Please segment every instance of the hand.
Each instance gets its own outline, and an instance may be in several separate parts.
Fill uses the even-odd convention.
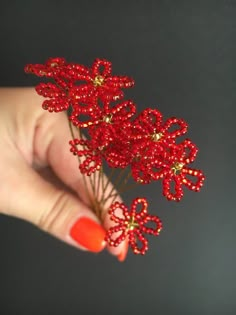
[[[0,138],[2,151],[0,158],[0,172],[3,185],[0,186],[0,212],[4,214],[14,216],[28,221],[65,242],[80,249],[96,252],[103,250],[106,245],[104,240],[105,230],[91,209],[91,203],[86,193],[81,174],[78,169],[78,161],[69,150],[68,142],[72,138],[65,113],[50,113],[40,108],[43,100],[32,88],[0,88]],[[116,255],[121,262],[127,254],[127,247],[125,243],[116,248],[107,247],[111,254]],[[103,209],[105,219],[104,224],[106,228],[111,224],[105,212],[108,209]]]

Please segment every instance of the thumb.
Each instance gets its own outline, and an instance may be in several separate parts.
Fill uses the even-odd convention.
[[[12,166],[7,170],[7,174],[4,178],[5,182],[4,186],[0,188],[0,200],[1,212],[10,215],[23,219],[32,223],[47,232],[69,244],[84,250],[88,250],[92,252],[99,252],[104,248],[106,244],[104,240],[105,234],[104,228],[99,224],[98,220],[89,207],[84,204],[78,197],[67,191],[57,187],[40,176],[36,171],[26,164],[23,159],[14,157],[10,164]],[[4,169],[1,173],[4,174]]]

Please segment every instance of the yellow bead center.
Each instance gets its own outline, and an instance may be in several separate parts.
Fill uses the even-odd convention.
[[[156,133],[155,131],[155,133],[151,135],[151,139],[155,142],[159,141],[163,135],[162,133]]]
[[[111,124],[112,120],[112,114],[109,114],[103,117],[103,122],[110,124]]]
[[[55,67],[58,66],[58,63],[54,62],[50,64],[51,67]]]
[[[135,220],[133,216],[132,216],[129,222],[128,223],[127,229],[130,230],[134,230],[134,229],[139,227],[139,225]]]
[[[179,162],[175,162],[173,166],[171,168],[175,175],[178,175],[181,171],[184,166],[184,163]]]
[[[97,75],[93,81],[94,86],[101,86],[104,82],[104,78],[102,76],[98,75],[98,77]]]

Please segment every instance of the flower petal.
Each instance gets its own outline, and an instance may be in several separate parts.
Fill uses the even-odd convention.
[[[194,191],[198,192],[201,188],[203,185],[204,179],[205,181],[205,177],[203,174],[201,170],[199,170],[188,168],[183,168],[182,172],[183,176],[186,175],[188,175],[193,176],[193,180],[195,176],[195,180],[196,179],[194,182],[189,179],[185,176],[182,181],[183,184],[188,188],[193,191]]]
[[[135,254],[139,254],[144,255],[148,249],[148,240],[144,238],[144,237],[140,231],[136,229],[134,230],[129,232],[129,243],[132,249]]]
[[[81,164],[80,162],[79,168],[82,174],[87,174],[85,175],[89,176],[93,173],[98,170],[100,170],[102,162],[101,157],[99,154],[90,155],[90,153]]]
[[[37,76],[41,77],[45,76],[48,77],[52,77],[53,75],[53,70],[51,69],[49,70],[45,65],[39,64],[29,64],[25,66],[24,71],[27,73],[35,74]]]
[[[115,225],[117,226],[110,227],[106,234],[105,239],[110,246],[112,246],[116,247],[126,239],[127,235],[128,234],[126,229],[124,225],[120,224],[121,225]]]
[[[185,163],[186,164],[192,163],[195,159],[197,155],[198,151],[198,149],[196,145],[190,140],[188,139],[186,139],[178,146],[183,149],[181,161]]]
[[[136,106],[134,102],[130,100],[129,100],[118,104],[112,108],[111,109],[110,111],[113,116],[113,121],[116,122],[122,122],[129,119],[135,114],[136,110]]]
[[[74,102],[80,102],[78,101],[89,103],[95,103],[96,97],[97,97],[97,93],[96,89],[93,85],[89,84],[83,84],[81,85],[72,87],[69,92],[69,95]]]
[[[136,126],[136,130],[138,130],[142,133],[148,134],[149,136],[153,134],[155,132],[159,132],[162,120],[162,115],[158,110],[149,108],[146,108],[145,110],[141,112],[137,118],[135,119],[134,124]]]
[[[97,116],[98,117],[92,115],[92,112],[100,112],[99,108],[97,108],[93,103],[85,104],[78,103],[73,105],[73,109],[69,117],[69,119],[73,124],[74,125],[82,128],[86,128],[99,123],[100,122],[98,113]]]
[[[113,88],[108,88],[105,86],[100,86],[102,87],[97,87],[97,94],[100,99],[105,102],[106,101],[114,101],[122,99],[124,96],[124,94],[122,90],[120,90]]]
[[[106,79],[106,82],[107,86],[114,88],[128,88],[134,86],[134,80],[131,78],[127,76],[111,76]]]
[[[112,204],[109,209],[108,212],[110,215],[110,219],[115,222],[118,223],[123,224],[126,229],[128,223],[127,219],[128,220],[130,219],[130,215],[129,214],[128,209],[125,205],[124,203],[116,202]]]
[[[142,225],[140,225],[140,229],[141,231],[147,234],[154,235],[159,235],[159,234],[162,229],[162,222],[159,217],[150,215],[148,215],[147,217],[146,215],[145,221],[146,221],[145,224]],[[147,222],[149,224],[151,223],[149,222],[154,223],[154,227],[146,226]]]
[[[145,159],[142,158],[142,155],[140,158],[138,157],[131,162],[131,170],[133,179],[137,182],[143,184],[147,184],[151,182],[152,178],[150,171],[150,169],[147,163],[145,163]]]
[[[54,84],[52,83],[39,83],[35,88],[36,92],[40,95],[45,97],[52,98],[58,97],[60,96],[65,97],[66,95],[64,91]]]
[[[174,117],[167,119],[162,128],[162,132],[164,133],[168,133],[168,134],[170,137],[175,139],[177,137],[183,135],[187,132],[187,128],[188,126],[186,122],[182,119],[178,119]],[[171,132],[171,128],[175,130],[173,130]]]
[[[92,79],[89,73],[89,68],[85,67],[86,66],[79,64],[71,63],[67,65],[65,71],[66,74],[75,80],[81,81],[85,81],[90,82],[92,81]]]
[[[67,100],[65,99],[60,98],[56,98],[56,99],[45,100],[42,104],[42,108],[49,111],[50,112],[59,112],[67,110],[69,108],[69,104]]]
[[[74,139],[68,142],[71,146],[70,150],[74,155],[78,155],[79,157],[91,155],[90,156],[93,154],[93,151],[89,145],[89,141],[84,139]]]
[[[91,68],[92,75],[95,77],[98,76],[106,77],[111,75],[111,69],[112,65],[111,62],[108,61],[104,59],[100,59],[96,58]]]
[[[176,175],[178,176],[166,176],[163,180],[163,194],[168,200],[179,201],[183,197],[183,193],[182,184],[181,175]],[[170,186],[173,185],[173,188]]]
[[[132,203],[130,212],[130,216],[135,218],[139,224],[139,221],[143,222],[143,219],[147,214],[148,203],[146,198],[135,198]],[[140,204],[142,208],[137,211],[137,206],[138,208]]]

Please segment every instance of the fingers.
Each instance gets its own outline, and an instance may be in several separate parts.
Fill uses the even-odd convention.
[[[79,164],[78,160],[70,151],[69,142],[72,138],[69,127],[67,118],[64,113],[52,114],[46,113],[43,117],[44,120],[39,122],[39,127],[35,136],[35,151],[37,154],[37,160],[42,164],[49,164],[60,179],[67,185],[74,190],[83,202],[91,209],[94,205],[95,196],[94,195],[94,191],[91,186],[90,178],[86,176],[85,178],[86,184],[78,168]],[[98,180],[98,176],[91,176],[91,179],[95,187],[97,197],[100,198],[104,191],[104,185],[106,186],[107,180],[103,174],[103,185],[102,183],[102,179]],[[112,224],[107,215],[107,211],[113,198],[109,198],[103,205],[102,212],[102,218],[104,218],[104,225],[107,230]],[[116,248],[112,247],[108,247],[109,252],[117,256],[119,255],[126,256],[127,252],[127,245],[123,243]],[[105,195],[105,199],[113,189],[114,194],[115,192],[111,184],[108,184]],[[89,196],[87,191],[86,186],[89,188]],[[119,196],[115,199],[121,201]],[[73,132],[76,132],[75,127]]]
[[[65,242],[78,248],[84,250],[88,250],[92,252],[100,252],[106,245],[104,240],[105,234],[105,230],[100,224],[98,220],[91,210],[75,196],[68,192],[59,189],[44,179],[33,170],[22,160],[14,158],[10,161],[11,168],[4,182],[4,187],[0,187],[0,197],[1,211],[9,215],[15,216],[28,221],[34,224],[40,228]]]
[[[43,98],[39,97],[33,89],[8,89],[3,91],[1,112],[4,122],[1,126],[2,134],[1,142],[2,147],[6,148],[1,156],[0,170],[1,180],[4,185],[0,185],[0,212],[26,220],[69,244],[81,249],[97,252],[103,249],[106,244],[104,242],[105,230],[91,209],[93,195],[89,198],[81,175],[78,169],[78,161],[69,150],[68,142],[72,139],[65,113],[51,114],[41,109]],[[73,189],[74,193],[69,192],[65,187],[60,187],[41,177],[32,167],[32,163],[38,169],[50,165],[63,183]],[[116,248],[108,248],[109,252],[119,257],[127,253],[125,243]],[[102,210],[106,229],[112,224],[106,214],[109,203],[108,199]],[[99,193],[103,191],[100,184]]]

